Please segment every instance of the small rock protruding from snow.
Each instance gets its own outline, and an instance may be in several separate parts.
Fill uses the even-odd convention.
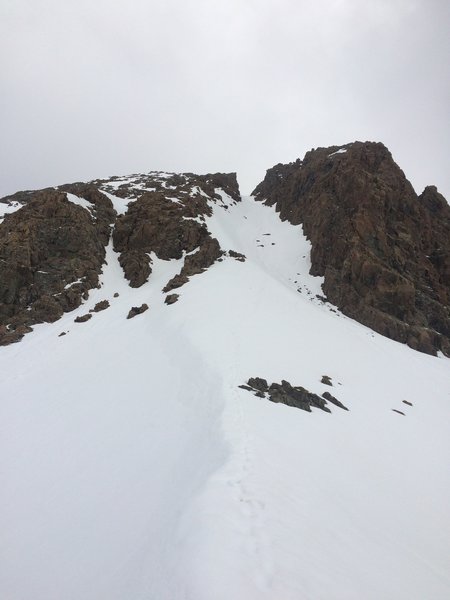
[[[75,323],[82,323],[86,322],[92,318],[92,314],[88,313],[87,314],[80,316],[76,317],[74,320]]]
[[[105,310],[110,307],[110,305],[109,301],[105,299],[106,300],[99,301],[99,302],[95,304],[94,308],[89,311],[91,312],[99,312]]]
[[[179,297],[179,294],[174,293],[166,296],[165,300],[165,304],[169,305],[173,304],[178,301]]]
[[[331,377],[327,375],[323,375],[321,381],[321,383],[329,386],[333,386],[332,382]]]
[[[129,312],[126,319],[130,319],[148,310],[149,306],[145,303],[144,303],[139,307],[132,307]]]

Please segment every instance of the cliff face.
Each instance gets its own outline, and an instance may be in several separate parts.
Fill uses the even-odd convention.
[[[338,306],[342,312],[380,333],[424,352],[434,354],[438,349],[450,356],[450,207],[434,186],[427,187],[419,197],[382,143],[356,142],[342,147],[321,148],[308,152],[303,159],[286,165],[279,164],[268,170],[265,178],[254,191],[256,198],[275,207],[283,220],[302,225],[305,233],[312,243],[311,260],[311,274],[324,276],[324,291],[329,301]]]
[[[59,190],[49,189],[23,196],[13,197],[13,202],[22,200],[26,203],[14,213],[6,215],[0,226],[0,345],[17,341],[36,323],[56,321],[65,311],[72,310],[80,305],[90,289],[97,286],[112,223],[116,214],[109,199],[93,187],[85,186],[79,191],[81,199],[87,198],[86,203],[90,210],[69,201],[66,194]]]
[[[204,217],[212,213],[211,204],[216,203],[226,208],[227,202],[241,200],[235,174],[196,175],[192,174],[170,174],[153,172],[149,174],[70,184],[33,192],[19,192],[0,201],[4,218],[0,220],[0,346],[18,341],[37,323],[56,321],[62,314],[78,307],[88,296],[90,289],[97,287],[104,262],[106,248],[111,236],[126,278],[134,288],[146,282],[151,273],[151,252],[161,259],[181,258],[187,252],[182,272],[171,288],[179,287],[188,281],[189,276],[200,273],[222,255],[218,242],[208,233]]]

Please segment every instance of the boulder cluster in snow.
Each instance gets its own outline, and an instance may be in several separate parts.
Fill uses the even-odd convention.
[[[317,408],[330,413],[331,411],[327,404],[328,402],[345,410],[349,409],[332,395],[328,392],[323,393],[322,396],[315,394],[300,386],[292,386],[287,380],[282,380],[281,383],[275,383],[268,384],[267,380],[259,377],[249,378],[246,384],[239,386],[241,388],[254,393],[257,397],[266,398],[275,403],[280,403],[297,408],[311,413],[312,408]]]

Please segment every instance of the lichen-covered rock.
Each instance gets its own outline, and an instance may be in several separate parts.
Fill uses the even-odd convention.
[[[321,148],[308,152],[303,160],[269,169],[264,180],[254,191],[257,199],[276,207],[281,219],[303,225],[304,232],[311,242],[311,274],[324,276],[323,289],[327,298],[346,314],[386,336],[409,345],[413,348],[432,354],[439,350],[450,356],[450,207],[434,187],[429,187],[418,197],[387,149],[381,143],[357,142],[341,147]]]

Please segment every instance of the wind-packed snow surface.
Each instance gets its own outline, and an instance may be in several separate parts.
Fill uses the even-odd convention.
[[[246,262],[225,258],[178,290],[180,301],[167,307],[161,289],[180,268],[180,262],[154,259],[151,280],[139,289],[129,288],[110,245],[100,289],[94,290],[85,304],[56,323],[39,326],[19,344],[0,349],[1,387],[1,567],[0,598],[11,600],[445,600],[450,597],[449,556],[450,361],[421,354],[378,335],[319,301],[321,279],[309,276],[309,245],[299,228],[280,221],[274,210],[245,197],[241,203],[216,206],[207,226],[223,248],[245,253]],[[309,413],[262,399],[237,387],[254,375],[279,383],[283,379],[319,394],[329,390],[351,410]],[[111,307],[79,325],[73,320],[106,298]],[[150,310],[127,321],[130,307],[147,302]],[[332,377],[333,389],[320,383],[324,374]]]

